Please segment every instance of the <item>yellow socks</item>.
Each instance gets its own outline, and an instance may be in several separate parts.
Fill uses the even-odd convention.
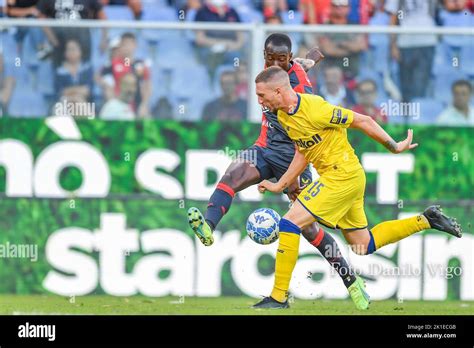
[[[410,218],[399,220],[386,221],[379,224],[372,228],[371,231],[375,245],[374,244],[376,250],[388,244],[394,243],[424,229],[429,229],[430,227],[429,223],[425,216],[421,215],[410,217]],[[376,251],[371,249],[369,244],[369,253]]]
[[[297,262],[300,239],[300,230],[296,225],[285,219],[281,219],[280,223],[279,242],[276,258],[275,271],[275,280],[273,289],[271,295],[272,298],[280,302],[285,302],[287,299],[289,286],[293,270]]]

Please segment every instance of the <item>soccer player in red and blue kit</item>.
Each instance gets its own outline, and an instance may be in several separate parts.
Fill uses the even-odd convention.
[[[204,215],[197,208],[193,207],[188,210],[188,222],[196,235],[204,245],[208,246],[213,243],[213,232],[222,218],[229,210],[236,193],[263,180],[274,178],[279,179],[287,170],[294,157],[295,151],[295,145],[278,122],[276,113],[271,110],[263,110],[261,133],[254,145],[244,151],[242,155],[230,164],[211,197]],[[359,309],[367,309],[370,301],[364,287],[364,283],[354,272],[342,255],[333,237],[322,229],[313,224],[302,232],[307,241],[317,248],[322,255],[340,275],[353,301]],[[266,39],[264,50],[265,67],[278,66],[288,72],[291,86],[298,93],[313,93],[311,84],[303,67],[294,61],[291,52],[291,40],[287,35],[277,33],[271,35]],[[303,188],[312,181],[311,169],[307,168],[298,179],[288,187],[287,193],[292,202]],[[288,303],[279,303],[274,301],[268,304],[268,308],[288,308]]]

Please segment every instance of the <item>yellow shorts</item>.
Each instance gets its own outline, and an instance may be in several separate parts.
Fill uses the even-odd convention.
[[[366,182],[365,174],[362,168],[353,172],[342,175],[323,175],[316,181],[314,181],[301,192],[297,199],[316,219],[320,223],[331,228],[339,228],[344,230],[359,229],[365,228],[368,224],[364,209],[364,194]]]

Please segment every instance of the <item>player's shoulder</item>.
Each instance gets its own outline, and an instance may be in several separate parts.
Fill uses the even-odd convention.
[[[288,69],[288,74],[290,77],[290,81],[292,78],[300,83],[304,81],[309,83],[308,75],[307,75],[302,66],[294,61],[291,61],[291,67],[289,71]]]
[[[313,94],[305,94],[301,93],[300,95],[303,101],[313,104],[321,104],[327,102],[321,96]]]
[[[292,72],[293,71],[298,73],[302,72],[306,74],[305,70],[303,68],[299,63],[292,60],[291,63],[292,64],[291,67],[288,72]]]
[[[292,60],[292,65],[288,72],[290,83],[293,89],[298,92],[312,94],[313,92],[311,83],[307,74],[301,65],[293,61]]]

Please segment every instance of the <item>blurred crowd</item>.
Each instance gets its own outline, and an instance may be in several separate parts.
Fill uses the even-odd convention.
[[[474,72],[474,36],[399,35],[343,33],[291,33],[291,26],[300,24],[357,25],[416,27],[474,27],[474,0],[192,0],[7,0],[1,8],[2,17],[25,18],[38,21],[45,17],[73,21],[85,19],[136,21],[251,23],[285,24],[293,43],[294,56],[303,57],[310,48],[318,46],[327,58],[308,74],[316,92],[333,104],[352,108],[356,111],[370,115],[380,123],[436,123],[442,125],[474,125],[474,108],[472,104]],[[139,118],[171,118],[188,121],[260,119],[247,114],[249,84],[254,80],[249,75],[251,41],[249,32],[231,30],[176,30],[75,28],[66,26],[62,27],[3,27],[1,32],[0,65],[0,114],[12,117],[42,117],[53,114],[58,103],[68,104],[93,103],[97,117],[110,120],[133,120]],[[404,115],[413,111],[394,110],[395,103],[409,107],[410,103],[420,106],[419,115]],[[78,117],[83,110],[71,107],[68,111]],[[413,116],[409,121],[402,116]]]

